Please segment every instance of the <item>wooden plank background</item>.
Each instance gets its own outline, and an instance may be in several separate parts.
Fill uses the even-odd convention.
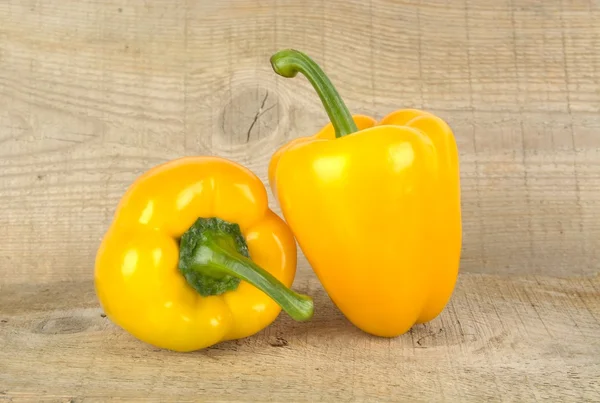
[[[86,1],[64,0],[0,0],[0,399],[99,401],[107,397],[224,400],[326,401],[337,400],[514,401],[550,399],[600,401],[600,0],[369,0],[222,0]],[[454,129],[460,150],[464,230],[461,276],[451,304],[438,319],[394,340],[370,338],[350,326],[332,305],[301,256],[295,288],[316,295],[316,318],[308,324],[294,324],[284,316],[258,336],[189,355],[172,354],[140,344],[103,319],[92,289],[93,257],[121,194],[138,175],[156,164],[185,155],[216,154],[244,164],[265,180],[270,154],[289,139],[313,133],[328,120],[306,79],[280,79],[270,69],[269,58],[275,51],[291,47],[305,51],[323,66],[353,111],[379,117],[403,107],[424,108],[444,118]]]

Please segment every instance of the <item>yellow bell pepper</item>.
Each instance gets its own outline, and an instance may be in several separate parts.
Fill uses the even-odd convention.
[[[217,157],[186,157],[157,166],[141,176],[128,190],[118,205],[113,221],[98,250],[95,266],[95,288],[102,307],[108,318],[140,340],[158,347],[178,351],[189,351],[204,348],[222,341],[241,338],[253,335],[273,322],[283,308],[294,320],[308,320],[313,314],[313,299],[295,293],[289,289],[294,279],[297,259],[294,237],[284,221],[268,208],[267,195],[264,185],[252,172],[233,162]]]
[[[393,112],[378,123],[371,117],[359,115],[352,117],[338,93],[318,65],[302,52],[285,50],[272,55],[271,63],[275,72],[284,77],[293,77],[299,72],[306,76],[318,93],[330,119],[330,123],[314,136],[296,139],[285,145],[273,155],[269,168],[269,182],[287,223],[327,293],[345,316],[359,328],[374,335],[392,337],[403,334],[415,324],[430,321],[442,311],[451,297],[458,276],[461,244],[461,218],[458,152],[452,131],[442,119],[424,111],[409,109]]]

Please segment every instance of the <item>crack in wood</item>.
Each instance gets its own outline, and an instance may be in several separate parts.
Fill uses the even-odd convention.
[[[253,120],[247,132],[246,141],[247,144],[249,141],[251,132],[258,120],[261,115],[262,115],[264,107],[269,95],[269,91],[267,91],[263,100],[262,101],[261,105],[257,111]]]

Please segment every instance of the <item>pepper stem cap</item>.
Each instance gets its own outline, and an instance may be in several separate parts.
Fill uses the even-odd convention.
[[[214,217],[212,218],[198,218],[194,224],[184,233],[180,241],[180,247],[179,270],[190,286],[203,296],[220,295],[226,292],[235,290],[243,280],[258,288],[271,298],[287,313],[296,321],[306,321],[312,317],[314,309],[313,301],[311,297],[297,293],[288,288],[270,273],[253,262],[249,255],[248,248],[244,238],[238,225]]]

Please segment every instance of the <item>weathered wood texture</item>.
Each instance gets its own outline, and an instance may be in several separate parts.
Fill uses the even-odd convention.
[[[355,113],[368,113],[379,117],[400,107],[421,107],[442,115],[455,130],[461,152],[464,219],[464,251],[462,270],[488,273],[587,274],[597,271],[600,254],[600,11],[599,1],[408,1],[160,1],[144,2],[18,1],[0,2],[0,197],[2,201],[0,261],[3,265],[2,283],[89,279],[94,252],[124,189],[144,170],[168,159],[191,154],[219,154],[246,164],[264,179],[269,155],[288,139],[315,131],[327,121],[318,99],[305,79],[278,79],[269,67],[269,56],[278,49],[292,46],[306,51],[323,64]]]
[[[455,1],[331,0],[144,1],[0,0],[0,400],[102,400],[108,396],[223,400],[330,401],[335,400],[516,401],[549,399],[600,401],[599,283],[600,253],[600,0],[461,0]],[[436,321],[395,340],[374,339],[355,330],[334,310],[301,257],[297,287],[317,295],[317,317],[310,324],[294,324],[285,317],[256,337],[187,356],[156,351],[131,339],[101,318],[91,284],[94,254],[121,195],[136,176],[154,165],[183,155],[218,154],[245,164],[265,180],[270,153],[289,139],[316,131],[327,119],[316,96],[305,79],[280,79],[270,70],[269,55],[287,46],[304,50],[322,64],[354,112],[381,116],[401,107],[424,108],[442,116],[454,128],[461,155],[464,239],[460,286],[448,309]]]
[[[51,285],[15,286],[3,288],[0,297],[0,346],[0,394],[19,400],[95,401],[110,397],[134,400],[277,401],[446,401],[450,402],[513,401],[600,401],[600,298],[600,278],[554,279],[543,277],[510,277],[482,274],[462,275],[452,302],[442,316],[426,325],[418,326],[405,336],[394,339],[382,339],[365,335],[349,324],[337,310],[312,276],[303,273],[298,280],[298,288],[315,296],[317,310],[313,321],[300,324],[283,315],[270,327],[253,337],[189,354],[170,353],[141,343],[114,326],[100,314],[91,282],[64,282]]]

